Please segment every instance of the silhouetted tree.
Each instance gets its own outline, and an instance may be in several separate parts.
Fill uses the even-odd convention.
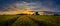
[[[36,14],[37,15],[39,15],[37,11]]]
[[[32,15],[39,15],[38,12],[36,12]]]

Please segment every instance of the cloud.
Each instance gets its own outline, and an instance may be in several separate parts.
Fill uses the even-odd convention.
[[[45,11],[52,11],[59,10],[55,8],[54,10],[52,6],[55,5],[51,2],[48,2],[48,3],[44,1],[45,2],[27,2],[23,1],[21,2],[17,2],[10,4],[8,4],[4,6],[0,9],[3,9],[1,10],[0,11],[2,11],[3,14],[8,12],[9,13],[13,13],[11,14],[16,13],[21,13],[22,10],[23,11],[27,11],[25,10],[31,11],[32,10]],[[21,10],[21,11],[20,11],[20,10]]]
[[[14,10],[21,9],[19,10],[23,9],[27,9],[34,10],[40,10],[38,9],[43,10],[47,8],[49,9],[49,8],[42,5],[40,4],[42,3],[34,2],[29,2],[31,3],[25,2],[20,2],[22,3],[18,2],[16,3],[12,3],[14,4],[7,5],[7,7],[5,6],[4,8],[8,10]]]

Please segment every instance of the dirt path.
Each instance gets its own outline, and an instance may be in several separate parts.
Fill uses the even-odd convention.
[[[38,26],[38,24],[36,23],[28,17],[26,16],[22,16],[18,18],[11,26]]]

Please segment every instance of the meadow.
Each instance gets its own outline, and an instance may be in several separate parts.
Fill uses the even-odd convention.
[[[39,15],[29,15],[31,16],[23,15],[0,15],[0,26],[60,26],[60,16],[47,15],[43,16]]]

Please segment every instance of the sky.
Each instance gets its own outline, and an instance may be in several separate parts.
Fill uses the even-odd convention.
[[[9,12],[7,13],[13,13],[11,12],[16,13],[14,12],[21,13],[19,11],[25,10],[26,12],[26,9],[30,11],[32,10],[35,11],[33,10],[44,11],[51,11],[56,12],[60,12],[60,0],[0,0],[0,14],[3,13],[1,14]]]

